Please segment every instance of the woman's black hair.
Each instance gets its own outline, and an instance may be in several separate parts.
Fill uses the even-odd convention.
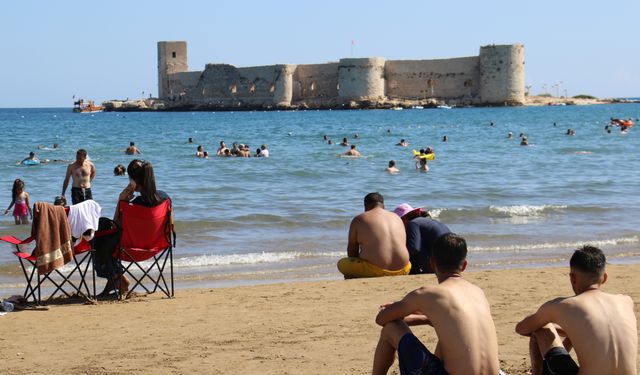
[[[142,198],[148,203],[153,206],[154,206],[162,202],[156,188],[155,178],[152,166],[150,162],[137,159],[133,159],[127,167],[127,172],[130,178],[133,179],[137,186],[140,186],[140,193]]]

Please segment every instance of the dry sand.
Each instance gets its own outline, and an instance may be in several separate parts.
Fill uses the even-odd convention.
[[[434,275],[421,275],[344,281],[304,282],[214,289],[178,290],[175,299],[168,301],[157,294],[121,302],[101,302],[95,305],[71,304],[51,306],[50,311],[27,311],[13,313],[0,317],[0,372],[10,374],[136,374],[140,373],[267,374],[362,374],[369,373],[379,330],[374,321],[379,304],[396,300],[418,286],[436,283]],[[528,368],[527,339],[514,333],[515,323],[551,297],[572,295],[567,268],[548,268],[539,270],[467,271],[465,277],[484,288],[490,302],[498,333],[501,365],[508,374],[524,374]],[[635,302],[636,317],[639,313],[640,291],[640,265],[609,266],[609,281],[603,288],[606,292],[630,294]],[[435,339],[433,330],[426,326],[416,328],[418,336],[432,349]],[[391,373],[398,373],[395,364]]]

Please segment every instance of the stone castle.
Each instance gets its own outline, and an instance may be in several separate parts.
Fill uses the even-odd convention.
[[[490,45],[481,47],[478,56],[429,60],[387,60],[378,57],[360,58],[346,58],[323,64],[284,64],[239,68],[226,64],[206,64],[204,71],[188,71],[187,43],[183,41],[158,41],[158,86],[159,98],[165,102],[168,109],[284,109],[307,108],[385,108],[398,105],[443,103],[471,105],[521,105],[525,102],[524,46],[519,44],[511,45]]]

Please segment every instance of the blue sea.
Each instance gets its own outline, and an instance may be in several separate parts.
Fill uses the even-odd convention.
[[[158,188],[167,192],[173,199],[178,240],[174,258],[178,287],[211,287],[296,280],[340,279],[335,262],[345,254],[349,221],[363,210],[362,197],[373,190],[382,193],[388,210],[405,201],[416,207],[423,206],[437,219],[468,240],[470,270],[516,268],[565,265],[574,248],[586,242],[604,249],[611,264],[640,262],[640,127],[623,134],[615,127],[610,134],[603,130],[610,118],[640,118],[640,103],[583,106],[332,111],[139,113],[74,114],[70,108],[40,109],[0,109],[0,130],[4,136],[0,164],[0,203],[10,204],[13,179],[22,178],[33,201],[51,201],[60,194],[67,164],[74,160],[76,149],[85,148],[98,171],[92,187],[94,199],[103,207],[103,216],[112,217],[119,191],[129,182],[126,176],[113,176],[114,166],[127,163],[134,157],[123,154],[130,141],[135,143],[155,168]],[[10,244],[0,244],[0,291],[19,291],[24,283]],[[271,158],[219,158],[214,155],[220,140],[249,144],[253,151],[264,143],[270,148]],[[411,149],[434,147],[437,159],[429,162],[430,172],[416,172]],[[0,235],[29,236],[30,226],[15,226],[11,215],[0,220]],[[337,144],[346,136],[365,156],[359,159],[338,157],[346,148]],[[51,162],[47,165],[17,166],[32,151]],[[196,147],[200,144],[213,156],[208,159],[195,158]],[[393,176],[383,171],[392,158],[401,172]],[[519,146],[521,132],[528,138],[530,146]],[[408,148],[396,146],[401,138],[410,143]],[[334,141],[333,146],[323,140],[324,134]],[[575,136],[566,136],[568,128],[575,129]],[[59,143],[59,150],[51,150],[53,143]]]

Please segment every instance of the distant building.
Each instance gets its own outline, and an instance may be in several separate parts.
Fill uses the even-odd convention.
[[[387,60],[378,57],[360,58],[344,58],[339,61],[322,64],[284,64],[239,68],[226,64],[206,64],[204,71],[188,71],[187,43],[183,41],[158,41],[158,76],[159,98],[177,107],[258,109],[300,108],[376,107],[392,101],[419,101],[434,100],[454,101],[477,105],[522,105],[525,99],[524,46],[519,44],[509,45],[489,45],[480,48],[479,56],[430,60]]]

